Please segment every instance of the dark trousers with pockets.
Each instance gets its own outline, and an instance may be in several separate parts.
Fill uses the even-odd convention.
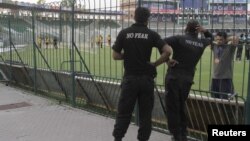
[[[186,140],[187,132],[187,124],[188,124],[186,112],[186,107],[185,103],[188,97],[190,89],[191,89],[192,82],[186,80],[181,78],[169,79],[166,78],[166,83],[165,87],[166,91],[166,98],[165,98],[167,114],[168,123],[168,127],[170,131],[173,135],[176,141],[179,141]]]
[[[211,96],[214,98],[226,99],[230,99],[230,94],[231,96],[234,92],[234,88],[232,79],[212,79],[211,91]],[[220,121],[218,118],[218,122],[221,122],[221,124],[235,124],[235,121],[228,117],[232,117],[235,115],[232,115],[232,107],[228,107],[220,104],[217,108],[219,109],[221,113],[220,116],[221,116]]]
[[[123,138],[126,133],[131,120],[132,114],[137,100],[138,100],[139,112],[139,121],[138,140],[143,141],[145,141],[149,139],[151,133],[152,125],[151,119],[152,117],[152,113],[154,102],[154,82],[153,77],[149,76],[125,76],[121,86],[122,88],[120,97],[118,105],[118,111],[116,119],[116,122],[114,126],[113,136],[117,139],[119,139]]]
[[[228,99],[228,95],[226,94],[233,94],[234,92],[234,88],[232,79],[212,79],[211,90],[212,91],[211,96],[215,98]]]

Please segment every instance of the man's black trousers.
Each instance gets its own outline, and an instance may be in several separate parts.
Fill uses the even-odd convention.
[[[122,87],[121,94],[118,105],[118,111],[114,128],[113,135],[115,138],[119,139],[123,138],[127,130],[130,123],[135,104],[136,104],[136,100],[138,100],[139,112],[139,121],[138,140],[143,141],[145,141],[149,139],[151,133],[152,125],[151,121],[153,105],[154,105],[154,81],[152,77],[150,76],[125,76],[122,83]]]
[[[187,100],[189,92],[191,88],[192,83],[189,81],[185,80],[181,78],[175,78],[173,79],[166,79],[165,87],[166,91],[166,98],[165,98],[167,113],[168,127],[170,131],[174,136],[174,137],[176,140],[180,140],[180,138],[186,138],[187,134],[187,129],[186,131],[187,125],[187,121],[186,110],[185,101]]]

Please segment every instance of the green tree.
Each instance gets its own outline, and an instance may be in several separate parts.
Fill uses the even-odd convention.
[[[73,2],[76,0],[63,0],[61,1],[62,5],[62,6],[69,7],[71,7]]]
[[[61,6],[64,7],[66,7],[71,8],[73,4],[76,0],[62,0],[61,2]],[[70,16],[71,18],[71,13],[63,13],[63,15],[62,15],[65,21],[66,20],[70,20],[71,19]]]
[[[37,0],[37,4],[45,4],[46,2],[46,0]]]
[[[66,6],[65,7],[69,6],[69,3],[71,3],[67,0],[62,0],[61,2],[62,6]]]

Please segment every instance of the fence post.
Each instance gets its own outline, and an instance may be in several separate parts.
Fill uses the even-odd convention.
[[[62,42],[62,3],[60,3],[60,7],[59,18],[60,21],[59,25],[60,23],[59,34],[59,39],[60,37],[59,41]]]
[[[248,85],[247,92],[246,105],[246,109],[245,112],[246,110],[245,122],[246,124],[250,124],[250,110],[249,112],[250,108],[250,65],[249,67],[249,68],[248,72],[249,70],[248,75],[248,83],[247,87]],[[246,14],[246,33],[247,35],[248,23],[248,17]],[[248,5],[248,1],[246,1],[246,5]],[[248,11],[246,8],[246,13],[248,13]],[[250,61],[248,60],[249,65],[250,64]]]
[[[35,17],[34,10],[32,10],[32,31],[33,45],[33,56],[34,70],[34,92],[36,95],[37,91],[37,85],[36,87],[37,83],[35,82],[37,82],[36,73],[37,75],[37,70],[36,55],[36,49],[35,44],[36,46],[35,40],[36,42],[35,31]]]
[[[72,35],[71,44],[71,66],[70,64],[71,68],[71,77],[72,85],[71,89],[72,95],[71,103],[72,101],[72,106],[75,107],[75,94],[76,96],[75,91],[75,66],[74,62],[75,64],[74,60],[75,56],[73,55],[75,54],[74,47],[74,42],[75,38],[74,40],[75,36],[74,38],[75,33],[74,26],[74,22],[75,18],[74,20],[75,13],[74,15],[75,10],[74,12],[75,9],[74,8],[75,4],[75,0],[73,0],[72,3],[72,10],[71,17],[72,15],[71,19],[72,17],[71,23],[72,33],[71,37]]]
[[[249,63],[249,68],[248,72],[249,70],[248,77],[248,89],[247,94],[246,107],[246,111],[245,109],[246,113],[246,124],[250,124],[250,61],[248,61]]]
[[[10,73],[9,78],[10,76],[10,81],[14,80],[13,79],[13,75],[12,62],[13,61],[12,58],[13,57],[12,54],[12,43],[11,28],[11,24],[10,17],[11,19],[11,14],[7,15],[9,16],[8,19],[8,26],[9,30],[8,28],[9,32],[8,30],[9,34],[9,39],[10,53],[10,59],[9,64],[10,62],[9,66],[10,64],[10,70],[9,75]]]
[[[138,7],[141,7],[142,1],[143,0],[138,0]]]

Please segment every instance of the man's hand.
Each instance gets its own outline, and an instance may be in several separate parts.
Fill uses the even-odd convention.
[[[228,44],[237,45],[239,44],[239,38],[236,36],[232,36],[227,39],[228,43]]]
[[[168,67],[173,67],[178,64],[180,63],[176,60],[172,59],[170,59],[167,63]]]
[[[150,75],[151,73],[154,78],[157,76],[157,72],[155,63],[148,62],[149,69]]]
[[[197,32],[202,33],[207,32],[207,31],[203,26],[199,25],[196,27]]]
[[[221,61],[217,58],[215,58],[214,62],[216,63],[214,64],[219,64],[220,62]]]
[[[122,53],[117,52],[113,50],[113,59],[116,60],[123,60],[124,58],[123,59],[124,54]]]

